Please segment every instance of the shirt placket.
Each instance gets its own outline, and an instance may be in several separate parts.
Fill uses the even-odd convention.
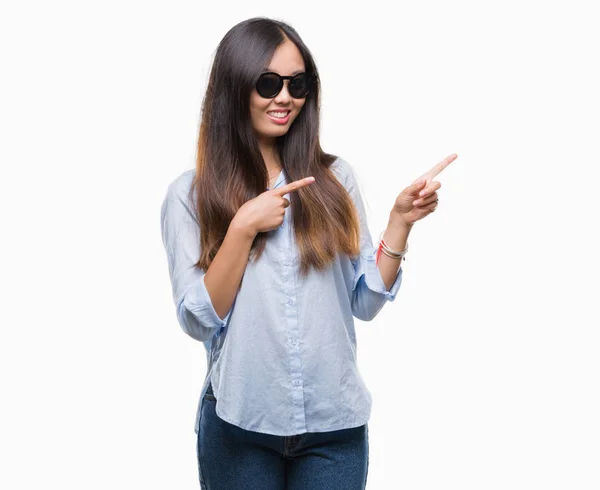
[[[285,256],[282,262],[284,271],[283,276],[285,308],[285,314],[287,326],[287,344],[290,364],[289,379],[292,392],[293,414],[295,428],[298,432],[302,432],[306,430],[306,424],[304,406],[304,395],[302,373],[302,366],[300,354],[300,334],[298,326],[297,303],[296,289],[294,273],[296,261],[294,257]]]
[[[289,354],[290,369],[289,374],[289,382],[292,394],[292,407],[294,430],[300,433],[307,430],[304,406],[304,394],[302,374],[302,365],[300,353],[300,334],[298,322],[296,284],[295,270],[299,259],[296,254],[291,235],[291,229],[288,222],[289,218],[287,207],[283,230],[279,237],[281,245],[281,256],[284,309],[287,328],[286,333],[287,350]]]

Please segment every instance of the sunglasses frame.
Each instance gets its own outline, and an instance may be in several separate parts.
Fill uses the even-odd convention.
[[[288,86],[288,92],[292,98],[299,99],[303,99],[307,97],[311,91],[313,87],[313,85],[317,78],[315,75],[310,75],[306,72],[302,72],[292,76],[282,76],[277,73],[273,72],[263,72],[258,78],[255,87],[259,95],[263,98],[267,99],[271,99],[277,96],[281,91],[284,85],[285,80],[291,80],[299,76],[304,75],[307,77],[307,82],[308,90],[305,95],[301,97],[297,97],[293,96],[289,90],[289,83]],[[274,75],[279,78],[279,87],[275,94],[269,97],[262,96],[258,90],[258,84],[261,78],[266,75]]]

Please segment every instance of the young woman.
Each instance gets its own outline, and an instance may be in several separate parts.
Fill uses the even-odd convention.
[[[371,321],[387,301],[394,301],[402,280],[401,262],[413,224],[436,209],[440,184],[432,179],[457,156],[451,155],[400,193],[391,211],[388,226],[374,248],[355,175],[348,162],[322,150],[319,141],[319,79],[314,60],[297,32],[284,22],[255,17],[235,25],[218,45],[202,107],[196,168],[183,173],[170,184],[161,210],[162,234],[167,256],[178,322],[186,333],[205,344],[208,368],[196,415],[197,453],[201,488],[210,490],[365,489],[368,466],[368,423],[372,398],[357,368],[354,318]]]

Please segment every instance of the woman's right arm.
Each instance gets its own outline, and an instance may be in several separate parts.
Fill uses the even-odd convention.
[[[189,189],[189,178],[192,174],[186,174],[187,178],[179,178],[170,185],[161,208],[161,219],[163,243],[167,252],[174,299],[177,310],[177,318],[184,331],[194,338],[204,342],[219,334],[227,322],[247,264],[252,244],[257,234],[275,229],[284,222],[285,208],[291,203],[284,196],[314,182],[314,177],[307,177],[278,188],[266,191],[242,205],[232,220],[222,244],[205,274],[196,264],[200,255],[200,227],[191,210],[193,205],[187,198]]]
[[[235,218],[231,222],[223,242],[207,271],[205,275],[204,281],[215,310],[218,316],[225,318],[232,306],[238,291],[248,260],[254,237],[247,229],[237,224]]]
[[[230,309],[234,301],[247,264],[251,247],[257,233],[274,229],[283,223],[286,208],[291,203],[282,196],[314,182],[314,177],[309,177],[291,183],[279,188],[264,192],[255,198],[248,201],[241,206],[231,222],[224,241],[205,275],[205,284],[210,294],[214,308],[219,316],[224,316]]]
[[[192,204],[188,199],[189,179],[181,178],[173,182],[169,187],[161,208],[161,228],[163,243],[167,253],[169,270],[177,318],[182,329],[194,339],[204,342],[219,334],[227,322],[247,264],[251,247],[254,237],[247,226],[241,226],[235,218],[230,225],[223,243],[206,273],[195,265],[200,255],[200,226],[192,211]]]

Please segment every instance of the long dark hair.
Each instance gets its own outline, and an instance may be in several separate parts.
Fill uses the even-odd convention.
[[[259,76],[270,61],[277,47],[287,39],[294,43],[303,57],[307,74],[315,76],[316,80],[300,112],[285,135],[277,138],[276,143],[283,169],[290,182],[312,175],[317,180],[313,183],[289,194],[293,226],[300,257],[300,272],[304,276],[311,267],[322,270],[333,261],[336,253],[342,252],[352,256],[358,256],[360,235],[359,221],[353,202],[343,186],[329,168],[337,156],[323,152],[319,143],[320,89],[317,68],[310,52],[294,29],[284,22],[261,17],[244,20],[230,29],[219,44],[214,59],[205,96],[203,100],[197,151],[196,175],[191,191],[197,191],[196,209],[201,229],[200,258],[196,266],[207,270],[223,241],[232,218],[243,204],[266,190],[268,183],[268,173],[252,125],[250,113],[250,97]],[[258,233],[252,245],[251,259],[257,260],[264,251],[268,233]]]

